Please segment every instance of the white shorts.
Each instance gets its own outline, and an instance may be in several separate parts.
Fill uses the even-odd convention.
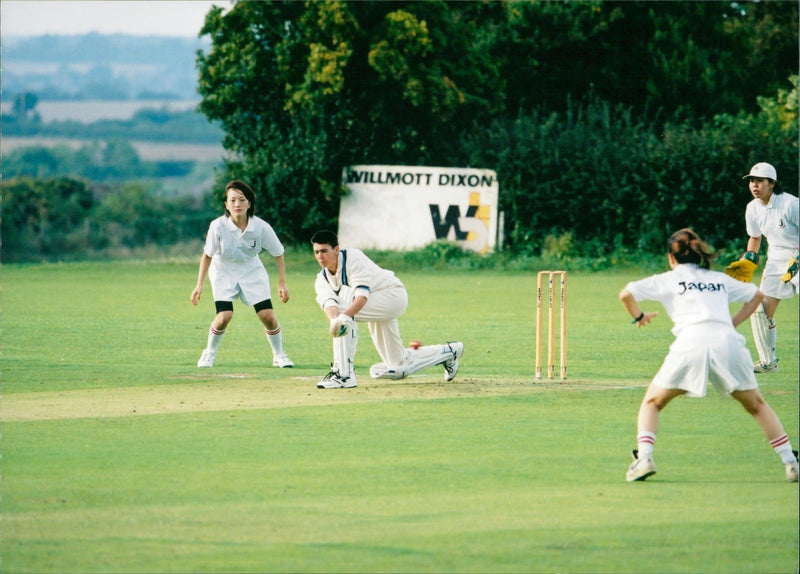
[[[209,270],[209,279],[211,284],[214,301],[233,301],[239,297],[247,306],[253,306],[258,303],[271,298],[270,283],[266,269],[262,266],[254,266],[242,274],[237,275],[226,273],[224,269],[217,269],[213,264]]]
[[[734,330],[723,326],[703,326],[689,329],[681,333],[671,346],[668,355],[651,383],[659,388],[685,390],[688,397],[704,397],[707,392],[707,384],[709,380],[720,393],[728,395],[732,392],[750,390],[758,388],[750,355],[746,347],[745,338]]]
[[[788,268],[789,264],[787,260],[785,267],[770,266],[766,266],[760,284],[760,290],[767,296],[777,299],[789,299],[798,294],[798,282],[800,278],[800,273],[795,275],[788,283],[784,283],[781,278]]]

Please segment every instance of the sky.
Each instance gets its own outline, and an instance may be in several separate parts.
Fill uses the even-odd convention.
[[[216,5],[226,8],[232,4],[226,0],[96,0],[84,1],[62,0],[51,1],[25,0],[1,0],[0,5],[0,33],[4,36],[33,36],[49,34],[84,34],[90,32],[105,34],[119,33],[134,35],[197,37],[205,16],[211,6]]]

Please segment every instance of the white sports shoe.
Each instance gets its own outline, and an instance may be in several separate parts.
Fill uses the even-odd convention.
[[[338,372],[332,370],[322,380],[317,383],[317,388],[324,389],[347,388],[352,388],[357,386],[356,376],[353,372],[350,377],[341,377]]]
[[[459,364],[459,358],[462,356],[464,349],[463,343],[455,341],[456,342],[449,342],[448,345],[453,355],[452,358],[450,358],[443,363],[445,371],[444,376],[445,383],[453,380],[458,372]]]
[[[787,482],[798,482],[800,478],[800,471],[799,466],[797,461],[785,465],[786,477]]]
[[[652,457],[644,458],[639,458],[637,449],[632,452],[634,458],[634,462],[630,466],[626,474],[626,481],[630,482],[635,481],[643,481],[656,473],[656,468]]]
[[[199,360],[196,367],[207,368],[213,367],[215,360],[216,352],[207,350],[204,350]]]
[[[787,482],[798,482],[799,480],[800,469],[798,467],[798,450],[793,450],[795,461],[792,463],[785,464],[786,478]]]
[[[778,372],[778,360],[776,359],[775,361],[767,364],[765,364],[761,361],[756,362],[754,365],[754,372],[757,373]]]
[[[291,360],[286,353],[281,353],[274,356],[273,359],[273,366],[281,368],[291,368],[295,366]]]

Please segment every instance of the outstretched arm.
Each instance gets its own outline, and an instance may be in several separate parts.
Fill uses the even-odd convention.
[[[733,325],[736,327],[749,317],[752,313],[756,311],[765,296],[759,289],[751,300],[744,304],[742,307],[732,318]]]
[[[355,317],[367,303],[368,299],[364,296],[358,295],[354,299],[350,306],[346,309],[345,309],[343,313],[351,317]]]
[[[637,325],[637,328],[640,328],[648,323],[650,323],[652,319],[658,315],[658,312],[645,313],[642,311],[634,297],[627,289],[624,289],[620,292],[619,297],[623,305],[633,318],[634,319],[633,323]]]
[[[358,313],[367,303],[367,298],[361,295],[357,295],[354,299],[350,306],[339,314],[337,306],[332,305],[324,308],[324,311],[330,323],[330,332],[331,336],[336,337],[342,336],[354,328],[354,318]]]

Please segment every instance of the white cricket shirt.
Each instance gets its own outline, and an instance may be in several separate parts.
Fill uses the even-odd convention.
[[[381,268],[360,250],[356,249],[341,249],[339,253],[337,272],[333,274],[326,269],[320,270],[315,281],[316,300],[323,309],[330,306],[335,306],[342,296],[348,301],[359,295],[369,298],[370,293],[391,287],[403,287],[402,283],[392,271]],[[346,294],[341,292],[343,288],[350,291]]]
[[[747,204],[745,216],[747,234],[751,237],[757,237],[766,236],[768,244],[767,259],[774,258],[786,259],[785,251],[792,252],[797,249],[800,243],[800,232],[798,226],[798,210],[799,202],[798,197],[785,193],[773,194],[766,205],[759,199],[754,199]]]
[[[723,273],[704,269],[695,264],[679,264],[671,271],[628,283],[625,288],[639,301],[647,300],[660,302],[674,324],[672,332],[675,336],[688,327],[704,324],[721,324],[733,329],[729,305],[734,302],[747,302],[754,296],[758,289],[754,284],[736,280]]]
[[[278,257],[284,254],[284,248],[273,229],[267,222],[255,216],[249,218],[247,228],[242,232],[226,214],[210,222],[204,249],[205,254],[212,258],[211,266],[219,275],[228,275],[232,279],[236,279],[259,267],[263,268],[263,264],[257,255],[263,250],[267,251],[274,257]]]

